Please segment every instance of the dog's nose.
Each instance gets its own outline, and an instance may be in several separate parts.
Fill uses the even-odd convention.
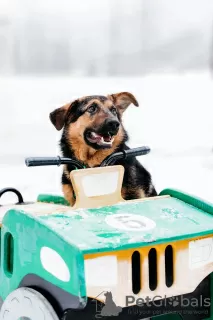
[[[119,126],[120,125],[118,121],[114,120],[110,120],[108,121],[107,122],[107,127],[109,131],[117,132],[116,131],[118,130]]]

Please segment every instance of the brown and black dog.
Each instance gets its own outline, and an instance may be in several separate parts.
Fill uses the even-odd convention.
[[[50,119],[57,130],[63,129],[60,145],[61,151],[64,157],[72,158],[82,162],[87,167],[97,167],[108,156],[114,152],[129,149],[126,143],[128,140],[128,135],[122,124],[122,117],[123,113],[131,103],[138,107],[138,102],[132,94],[127,92],[122,92],[105,96],[96,95],[83,97],[59,108],[50,113]],[[124,166],[125,170],[122,189],[122,197],[127,200],[154,196],[158,195],[153,185],[150,173],[134,158],[124,160],[120,160],[115,163]],[[62,179],[63,192],[70,205],[74,205],[74,196],[69,174],[73,167],[65,164],[63,172]]]

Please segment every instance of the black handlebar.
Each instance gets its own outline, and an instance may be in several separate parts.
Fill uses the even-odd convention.
[[[30,167],[35,166],[49,166],[56,165],[58,166],[66,164],[70,164],[79,169],[82,169],[86,167],[80,162],[76,160],[69,158],[62,158],[58,156],[59,157],[40,157],[26,158],[25,160],[26,166]],[[107,165],[112,165],[118,160],[144,155],[148,154],[150,152],[150,148],[148,147],[138,147],[140,148],[135,148],[114,153],[107,157],[100,165],[100,167],[109,166]]]
[[[30,167],[35,166],[59,166],[65,164],[71,164],[80,169],[83,169],[84,167],[79,161],[69,158],[62,158],[58,156],[59,157],[40,157],[26,158],[25,161],[26,166]]]
[[[107,165],[112,165],[118,160],[124,159],[124,160],[128,158],[144,155],[148,154],[150,152],[150,148],[148,147],[139,147],[137,148],[130,149],[128,150],[124,150],[120,152],[115,153],[110,155],[105,159],[104,160],[100,165],[100,167],[109,166]]]

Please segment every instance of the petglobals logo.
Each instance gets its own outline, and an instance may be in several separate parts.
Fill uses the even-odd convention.
[[[174,308],[178,307],[185,308],[190,307],[194,308],[201,307],[210,307],[211,303],[211,299],[209,298],[203,297],[202,295],[196,298],[194,297],[189,298],[182,296],[173,296],[169,297],[165,296],[155,296],[151,298],[148,296],[144,297],[146,298],[141,298],[135,299],[135,297],[133,296],[126,296],[126,307],[132,306],[135,305],[138,307],[145,307],[143,306],[150,307],[165,307]]]
[[[102,291],[99,295],[95,297],[92,301],[96,303],[96,309],[95,318],[98,319],[102,319],[100,318],[105,317],[118,316],[122,311],[122,307],[116,305],[116,304],[113,299],[112,293],[109,291]],[[97,298],[102,295],[106,298],[103,300],[105,300],[104,304],[99,310],[98,306],[98,303]]]

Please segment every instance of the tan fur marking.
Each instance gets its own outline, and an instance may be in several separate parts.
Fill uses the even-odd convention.
[[[64,194],[65,199],[69,202],[71,206],[73,206],[75,201],[73,193],[73,189],[71,185],[65,184],[67,185],[62,185],[62,189]]]
[[[127,193],[127,188],[126,187],[122,187],[121,194],[123,199],[125,199],[125,197]]]
[[[103,103],[105,107],[108,107],[109,108],[113,106],[113,104],[112,100],[108,99],[109,100],[104,101],[104,103]]]
[[[140,198],[145,198],[146,197],[145,193],[143,189],[139,189],[138,191],[140,195],[139,199]]]
[[[64,165],[64,167],[63,171],[69,181],[70,181],[70,174],[67,168],[67,165]]]
[[[146,197],[145,193],[143,189],[135,188],[136,187],[126,186],[128,187],[123,187],[121,193],[123,198],[126,199],[126,197],[129,193],[130,194],[135,198],[133,199],[139,199],[144,198]]]

